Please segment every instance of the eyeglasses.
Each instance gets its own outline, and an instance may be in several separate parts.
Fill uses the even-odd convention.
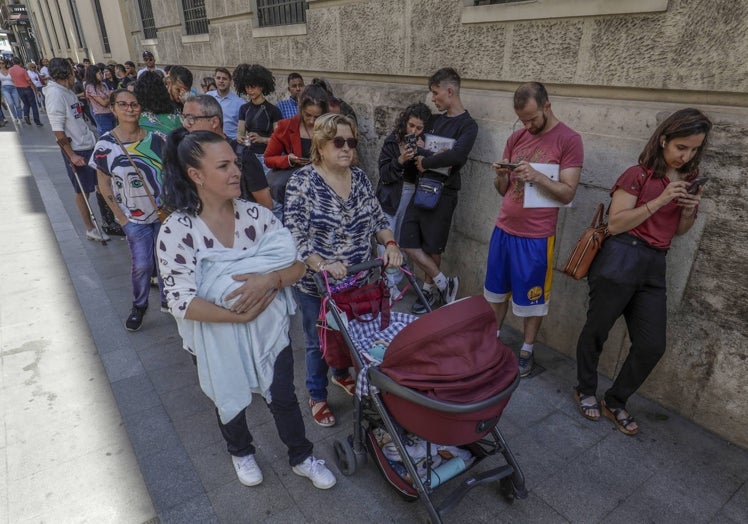
[[[141,105],[137,102],[132,102],[128,103],[123,101],[117,101],[115,104],[117,108],[124,110],[128,108],[132,110],[137,110],[141,108]]]
[[[180,118],[183,123],[191,126],[195,124],[197,120],[202,119],[208,119],[212,118],[217,115],[199,115],[183,114]]]
[[[353,138],[344,138],[338,136],[331,141],[336,148],[341,149],[347,144],[350,149],[355,149],[358,143],[357,139]]]

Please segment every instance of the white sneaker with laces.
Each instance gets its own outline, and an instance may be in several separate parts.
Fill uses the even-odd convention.
[[[324,465],[326,461],[317,459],[313,456],[309,456],[306,460],[292,468],[293,472],[300,476],[309,478],[317,489],[328,489],[332,487],[336,484],[336,479],[332,472]]]
[[[111,238],[104,232],[99,233],[97,229],[93,228],[93,229],[87,231],[86,236],[87,240],[100,241],[107,241]]]
[[[459,278],[456,276],[452,277],[449,277],[446,289],[443,291],[444,299],[445,303],[449,303],[454,302],[456,298],[459,285]]]
[[[257,464],[253,454],[242,456],[243,457],[232,456],[232,461],[236,471],[240,483],[246,486],[254,486],[260,484],[263,480],[263,475],[258,465]]]

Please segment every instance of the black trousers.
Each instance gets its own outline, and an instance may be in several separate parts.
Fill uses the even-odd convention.
[[[666,252],[654,249],[632,236],[624,234],[608,238],[589,271],[589,306],[586,323],[578,339],[577,358],[578,392],[595,396],[598,382],[597,367],[604,344],[615,321],[623,314],[631,341],[629,353],[611,387],[604,395],[606,404],[612,408],[623,408],[629,398],[645,381],[665,352],[667,315],[666,298]]]
[[[313,444],[305,437],[305,428],[295,391],[293,379],[293,356],[290,344],[278,356],[274,365],[274,376],[270,390],[272,401],[268,406],[273,416],[279,436],[288,449],[289,465],[294,466],[299,464],[312,454]],[[220,430],[227,444],[227,449],[230,454],[236,456],[244,456],[256,453],[252,436],[247,426],[246,415],[246,410],[242,410],[237,416],[226,424],[222,423],[216,409]]]

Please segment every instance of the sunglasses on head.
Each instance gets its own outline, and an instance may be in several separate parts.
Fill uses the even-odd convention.
[[[355,149],[358,142],[356,138],[345,138],[338,136],[331,141],[336,148],[341,149],[347,144],[350,149]]]

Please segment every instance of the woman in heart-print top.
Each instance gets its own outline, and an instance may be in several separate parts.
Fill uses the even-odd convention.
[[[235,378],[243,372],[250,378],[263,374],[263,365],[270,361],[271,384],[267,395],[263,393],[273,416],[279,436],[288,449],[289,463],[296,474],[307,477],[321,490],[335,485],[335,478],[322,462],[312,457],[313,445],[305,436],[305,427],[294,389],[292,349],[287,337],[288,312],[284,309],[280,319],[253,330],[264,317],[260,313],[276,311],[276,297],[301,278],[305,271],[304,264],[297,260],[293,239],[271,212],[262,206],[239,199],[241,173],[233,148],[220,135],[204,131],[187,132],[183,127],[168,134],[164,157],[164,198],[166,205],[175,210],[163,224],[158,238],[157,252],[167,300],[171,312],[176,318],[187,349],[195,353],[201,387],[216,403],[219,425],[241,484],[252,486],[262,482],[262,473],[254,458],[255,450],[246,420],[245,408],[251,400],[251,391],[228,391],[227,397],[247,399],[237,412],[222,409],[221,399],[210,394],[244,381]],[[197,262],[207,255],[237,259],[251,265],[271,236],[279,238],[280,250],[287,254],[281,265],[271,271],[239,274],[230,273],[238,286],[224,296],[227,308],[203,297],[208,270]],[[212,347],[204,343],[207,337],[195,337],[195,347],[188,347],[189,332],[227,333],[220,327],[232,322],[236,337]],[[242,347],[244,331],[249,333],[250,347]],[[277,324],[283,324],[282,333],[268,334]],[[271,347],[274,354],[256,354],[262,349]],[[239,367],[228,364],[243,359]],[[186,320],[191,326],[182,332]]]

